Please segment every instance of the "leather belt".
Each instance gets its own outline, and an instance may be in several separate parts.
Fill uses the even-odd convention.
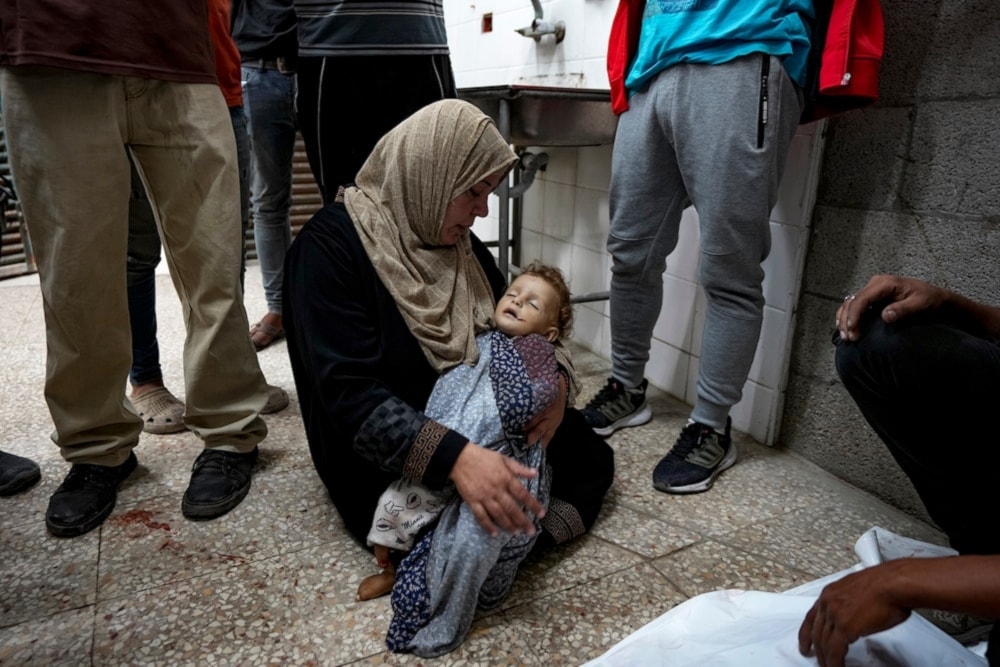
[[[241,61],[241,65],[249,68],[269,70],[276,70],[280,71],[279,65],[277,60],[257,59],[247,59]]]

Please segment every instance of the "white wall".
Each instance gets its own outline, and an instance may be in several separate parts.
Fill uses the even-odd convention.
[[[513,31],[531,24],[534,14],[530,0],[491,0],[483,2],[444,0],[453,66],[459,88],[507,84],[523,84],[608,89],[605,60],[608,31],[617,5],[616,0],[556,0],[542,3],[545,21],[564,21],[567,35],[560,45],[549,35],[536,42]],[[794,317],[823,145],[821,124],[802,127],[794,140],[776,206],[771,214],[772,252],[765,264],[764,290],[766,301],[761,339],[742,400],[731,412],[735,427],[770,445],[775,442],[781,419]],[[524,262],[537,258],[563,269],[575,294],[608,290],[611,261],[606,249],[611,146],[573,148],[530,148],[549,153],[549,164],[524,196],[521,251]],[[706,300],[697,280],[698,242],[697,216],[690,208],[684,215],[678,247],[668,259],[660,319],[656,325],[646,375],[650,383],[690,403],[694,402]],[[610,337],[607,301],[577,305],[574,341],[610,359]],[[496,239],[496,199],[491,204],[492,219],[477,224],[477,232],[485,239]],[[482,33],[483,14],[492,13],[493,32]]]

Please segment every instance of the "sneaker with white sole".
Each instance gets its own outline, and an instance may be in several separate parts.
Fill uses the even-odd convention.
[[[737,450],[730,437],[731,419],[727,418],[726,427],[723,434],[703,424],[691,421],[683,429],[676,443],[657,465],[653,472],[653,484],[656,489],[668,493],[683,494],[703,492],[711,488],[715,479],[720,473],[734,465],[737,459]]]
[[[645,392],[649,382],[644,379],[637,389],[628,389],[614,378],[609,378],[606,384],[581,412],[588,425],[599,435],[608,436],[619,428],[642,425],[650,421],[652,414],[645,398]]]

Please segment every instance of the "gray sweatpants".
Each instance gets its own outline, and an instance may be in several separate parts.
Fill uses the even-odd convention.
[[[645,89],[629,98],[629,110],[620,117],[613,151],[608,249],[614,259],[610,294],[613,376],[630,388],[640,385],[649,356],[652,331],[660,313],[666,257],[676,246],[682,211],[691,204],[698,213],[701,241],[700,278],[708,303],[702,342],[697,397],[692,419],[715,428],[724,428],[729,409],[740,400],[759,337],[763,310],[762,263],[770,251],[769,220],[789,148],[801,113],[800,92],[784,71],[779,58],[754,53],[722,65],[679,64],[660,72]]]

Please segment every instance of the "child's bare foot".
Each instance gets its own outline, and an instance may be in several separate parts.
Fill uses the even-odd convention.
[[[359,586],[357,597],[359,601],[374,599],[387,594],[392,590],[395,580],[395,572],[390,570],[386,570],[380,573],[364,578]]]
[[[379,544],[375,544],[373,550],[377,565],[384,570],[390,569],[395,570],[390,558],[391,550],[386,546]]]

